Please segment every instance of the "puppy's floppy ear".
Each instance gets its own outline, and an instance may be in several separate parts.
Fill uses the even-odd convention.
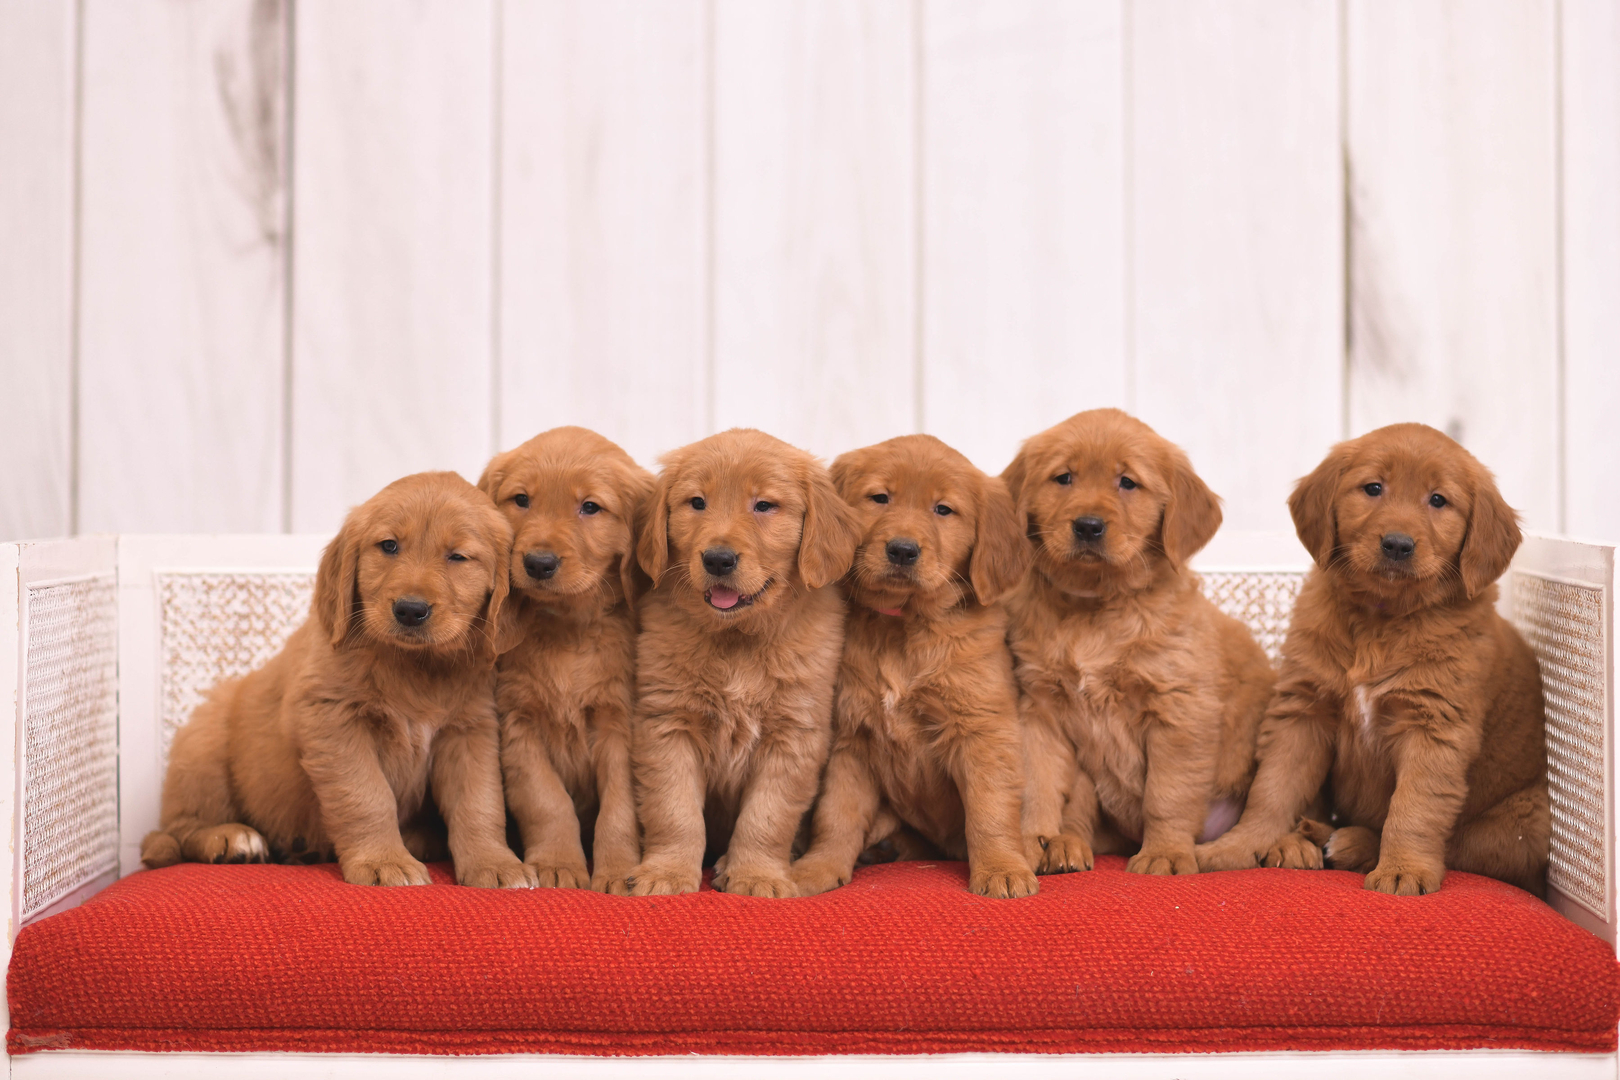
[[[362,532],[358,519],[361,512],[358,508],[352,511],[337,534],[324,550],[318,568],[311,609],[334,648],[341,648],[348,636],[355,607],[358,603],[358,567],[359,545]]]
[[[516,618],[516,606],[507,603],[510,593],[510,569],[514,532],[504,516],[491,504],[479,509],[484,512],[486,538],[494,557],[490,594],[485,609],[486,639],[493,656],[498,656],[519,644],[522,634],[522,629]]]
[[[989,605],[1022,582],[1032,561],[1032,551],[1012,497],[1002,479],[987,476],[982,479],[981,494],[975,538],[970,564],[970,578],[979,603]]]
[[[629,533],[629,540],[619,562],[620,583],[627,603],[633,611],[647,581],[638,564],[638,540],[641,523],[653,496],[657,483],[650,473],[631,462],[620,465],[618,481],[618,492]]]
[[[841,578],[851,566],[860,535],[853,513],[833,485],[829,472],[815,461],[806,461],[801,472],[806,500],[798,557],[800,575],[810,588],[819,588]]]
[[[1161,522],[1161,543],[1167,557],[1177,566],[1182,566],[1215,535],[1223,519],[1219,499],[1196,473],[1185,453],[1178,448],[1172,448],[1169,473],[1169,491]]]
[[[1462,580],[1468,597],[1473,598],[1498,579],[1506,569],[1522,540],[1517,514],[1502,498],[1489,471],[1482,465],[1476,465],[1473,502],[1459,561]]]
[[[1334,505],[1339,484],[1353,454],[1347,442],[1334,446],[1315,470],[1298,481],[1287,501],[1298,537],[1317,565],[1325,569],[1330,563],[1337,541],[1336,515]]]
[[[642,502],[640,511],[637,515],[635,549],[640,566],[655,588],[668,566],[669,560],[668,519],[669,511],[668,500],[673,481],[678,468],[678,461],[666,459],[661,473],[655,482],[651,494]]]
[[[507,451],[494,456],[486,466],[476,486],[494,501],[498,501],[498,493],[499,487],[504,478],[508,464],[515,451]]]

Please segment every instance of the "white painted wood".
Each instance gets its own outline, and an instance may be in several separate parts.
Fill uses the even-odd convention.
[[[509,448],[550,427],[573,423],[595,428],[650,466],[660,453],[708,433],[708,222],[707,5],[700,0],[506,0],[502,16],[500,195],[499,217],[500,307],[499,445]]]
[[[925,1080],[977,1077],[1014,1071],[1028,1078],[1117,1078],[1121,1080],[1279,1080],[1307,1075],[1316,1080],[1429,1080],[1452,1077],[1469,1080],[1614,1080],[1617,1055],[1476,1050],[1472,1051],[1185,1054],[1098,1054],[1076,1055],[958,1054],[925,1056],[727,1057],[707,1056],[610,1058],[537,1055],[411,1057],[396,1055],[228,1054],[49,1051],[11,1058],[12,1076],[31,1080],[214,1080],[223,1073],[242,1080],[270,1080],[288,1076],[393,1080],[471,1076],[501,1080],[542,1075],[551,1080],[583,1080],[627,1076],[659,1077],[674,1080],[731,1080],[763,1075],[802,1078]]]
[[[67,2],[26,2],[0,5],[0,383],[6,399],[0,430],[0,540],[63,535],[71,530],[71,415],[74,182],[76,135],[77,9]]]
[[[1133,382],[1136,412],[1163,435],[1187,450],[1201,475],[1226,502],[1226,527],[1241,530],[1289,530],[1285,501],[1294,481],[1312,468],[1341,431],[1342,281],[1337,9],[1332,0],[1280,4],[1267,0],[1233,0],[1187,5],[1168,0],[1143,0],[1130,6],[1130,98]]]
[[[1023,439],[1085,408],[1126,405],[1125,306],[1123,3],[1119,0],[1058,4],[1035,1],[927,0],[922,9],[922,425],[993,474],[1006,467]]]
[[[1347,0],[1347,126],[1351,278],[1350,427],[1353,435],[1397,421],[1423,421],[1452,434],[1496,473],[1503,494],[1533,529],[1559,528],[1554,0],[1411,0],[1399,4]]]
[[[492,450],[492,336],[493,0],[432,0],[404,6],[381,0],[298,6],[296,24],[293,215],[295,234],[293,305],[292,529],[333,531],[347,510],[402,474],[450,468],[475,481]]]
[[[208,570],[313,571],[331,534],[261,535],[128,535],[120,538],[118,550],[120,764],[120,872],[126,875],[140,870],[140,843],[145,834],[158,826],[164,763],[161,733],[161,665],[158,600],[154,575],[167,569]]]
[[[915,334],[916,181],[915,8],[908,0],[714,0],[714,414],[716,427],[756,426],[825,457],[916,429]]]
[[[84,0],[84,29],[80,347],[79,528],[86,530],[264,530],[281,528],[282,451],[285,41],[283,5],[275,0],[226,0],[202,5],[140,0]]]
[[[1561,0],[1562,39],[1561,52],[1564,344],[1565,383],[1563,445],[1565,466],[1563,530],[1572,535],[1620,543],[1620,486],[1615,465],[1620,462],[1620,317],[1620,3],[1615,0]]]
[[[20,544],[0,542],[0,830],[3,837],[14,838],[17,833],[17,734],[21,724],[21,628],[22,588],[20,582]],[[19,881],[12,858],[0,856],[0,913],[5,921],[5,933],[0,936],[0,984],[9,968],[11,948],[19,928],[13,914],[18,904]],[[0,993],[0,1024],[9,1027],[9,1007],[7,995]],[[15,840],[9,840],[8,853],[15,848]]]

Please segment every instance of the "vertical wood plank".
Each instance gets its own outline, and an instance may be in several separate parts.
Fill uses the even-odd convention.
[[[1570,535],[1620,543],[1620,344],[1620,3],[1615,0],[1562,0],[1564,342],[1565,353],[1564,450],[1565,459],[1564,528]]]
[[[502,21],[499,441],[507,448],[548,427],[575,423],[598,429],[644,463],[708,432],[707,153],[707,17],[703,0],[507,0]]]
[[[296,22],[296,95],[293,216],[297,239],[293,271],[292,528],[298,532],[336,528],[346,510],[403,474],[449,468],[475,480],[492,450],[492,332],[493,6],[491,0],[431,0],[406,6],[379,0],[346,3],[300,5]]]
[[[84,29],[80,335],[80,528],[86,531],[272,531],[281,527],[283,326],[285,27],[281,0],[239,0],[199,5],[150,0],[86,0]]]
[[[998,472],[1012,458],[1021,440],[1083,408],[1126,404],[1124,199],[1123,4],[1120,0],[1059,4],[1028,0],[991,4],[976,0],[932,0],[923,7],[923,232],[922,241],[923,425],[989,471]]]
[[[61,2],[0,5],[0,381],[7,399],[0,434],[0,541],[67,535],[71,527],[71,408],[76,56],[77,17],[74,4]]]
[[[1225,501],[1226,526],[1238,530],[1292,530],[1285,502],[1294,480],[1312,468],[1341,431],[1343,332],[1338,22],[1332,0],[1280,4],[1267,0],[1227,0],[1189,5],[1169,0],[1136,0],[1131,14],[1131,134],[1134,380],[1136,409],[1158,432],[1187,449],[1201,475]]]
[[[1355,434],[1396,421],[1417,420],[1450,432],[1495,472],[1504,495],[1534,529],[1558,528],[1558,403],[1554,23],[1553,0],[1409,0],[1403,4],[1348,0],[1348,130],[1351,282],[1350,419]]]
[[[714,413],[718,427],[755,426],[824,456],[916,429],[916,146],[914,5],[908,0],[715,0],[714,59]]]

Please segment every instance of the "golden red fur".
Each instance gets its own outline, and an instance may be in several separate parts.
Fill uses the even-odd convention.
[[[162,796],[161,827],[143,840],[142,861],[153,868],[180,861],[237,862],[287,858],[302,862],[337,857],[346,881],[361,884],[428,884],[423,858],[441,857],[430,829],[413,827],[433,799],[443,816],[459,882],[484,886],[530,886],[535,877],[505,845],[493,682],[512,531],[487,497],[454,473],[427,473],[401,478],[352,511],[320,561],[310,617],[271,661],[248,676],[221,684],[175,736]]]
[[[1186,561],[1212,538],[1221,521],[1219,502],[1193,470],[1185,454],[1139,421],[1113,408],[1079,414],[1028,440],[1004,474],[1035,547],[1035,563],[1026,585],[1009,596],[1010,642],[1017,664],[1029,777],[1024,818],[1027,848],[1043,873],[1091,868],[1094,853],[1133,852],[1127,869],[1150,873],[1195,873],[1194,844],[1201,834],[1234,821],[1252,777],[1255,732],[1275,677],[1263,653],[1242,624],[1224,615],[1203,595]]]
[[[640,604],[642,630],[637,645],[638,705],[633,724],[633,763],[644,842],[643,861],[631,874],[636,895],[696,891],[706,850],[725,851],[713,877],[717,889],[754,896],[796,896],[788,868],[792,842],[814,795],[827,754],[834,682],[843,639],[844,602],[834,584],[849,567],[858,534],[850,510],[834,490],[825,468],[809,455],[756,430],[723,432],[667,455],[638,540],[639,562],[657,585]]]
[[[1030,562],[1029,548],[1004,483],[981,473],[966,458],[930,435],[909,435],[845,454],[832,464],[833,481],[865,528],[846,587],[851,602],[834,707],[833,744],[815,814],[813,846],[794,866],[793,878],[804,896],[848,883],[862,848],[888,840],[899,822],[909,825],[951,858],[969,861],[969,890],[992,897],[1030,896],[1039,888],[1021,840],[1023,761],[1017,714],[1017,694],[1000,597],[1021,582]]]
[[[1398,424],[1337,445],[1314,472],[1299,482],[1289,502],[1298,533],[1316,563],[1301,592],[1284,648],[1280,685],[1261,729],[1258,773],[1243,820],[1226,837],[1199,849],[1200,863],[1211,870],[1252,866],[1333,867],[1367,873],[1367,888],[1409,896],[1438,889],[1448,867],[1494,876],[1542,896],[1550,833],[1542,692],[1536,659],[1522,638],[1495,610],[1496,585],[1521,540],[1515,513],[1503,501],[1488,470],[1449,437],[1421,424]],[[1299,817],[1325,810],[1319,797],[1325,779],[1339,829]]]
[[[492,460],[479,481],[516,530],[509,568],[513,591],[506,610],[522,634],[518,645],[499,659],[496,688],[507,804],[521,834],[525,860],[544,886],[584,887],[625,895],[627,875],[640,859],[629,754],[635,673],[635,522],[654,480],[614,443],[584,428],[562,427],[541,434]],[[586,875],[586,843],[591,845],[592,868]]]

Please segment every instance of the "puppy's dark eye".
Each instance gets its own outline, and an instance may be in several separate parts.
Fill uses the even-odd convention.
[[[513,497],[514,503],[520,508],[528,509],[530,505],[530,499],[528,495],[520,493]]]
[[[1072,473],[1064,472],[1053,477],[1053,482],[1064,486],[1068,486],[1072,484]]]
[[[377,545],[385,554],[392,555],[396,555],[399,549],[397,542],[393,539],[385,539]]]
[[[599,505],[592,501],[584,501],[580,508],[580,513],[589,516],[599,513],[603,508]]]
[[[936,514],[940,516],[948,516],[954,512],[952,508],[942,503],[935,505],[933,509]]]
[[[887,504],[890,500],[889,494],[883,493],[877,493],[869,496],[870,500],[878,504]]]
[[[764,500],[760,500],[755,503],[753,507],[754,512],[759,513],[766,513],[776,509],[777,504],[772,503]]]
[[[448,556],[448,560],[459,562],[467,561],[467,556],[459,552],[451,552]]]
[[[1383,492],[1383,484],[1376,482],[1367,484],[1362,488],[1366,494],[1371,497],[1379,497]]]
[[[1127,476],[1121,476],[1118,483],[1119,488],[1123,490],[1135,490],[1139,485],[1133,480]]]
[[[1435,508],[1440,508],[1447,505],[1447,501],[1444,496],[1438,493],[1433,493],[1429,500],[1429,504]]]
[[[701,497],[693,497],[688,501],[691,508],[698,511],[706,509],[706,501]]]

